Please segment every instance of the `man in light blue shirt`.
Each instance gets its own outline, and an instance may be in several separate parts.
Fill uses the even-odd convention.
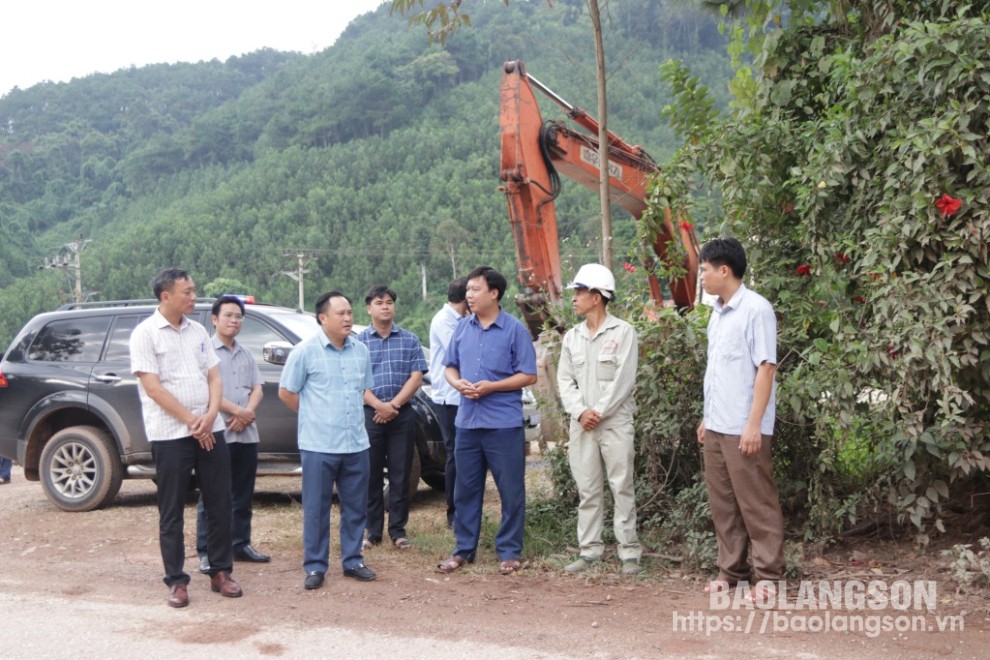
[[[430,353],[429,375],[431,390],[431,398],[443,436],[446,455],[445,475],[445,486],[447,506],[447,525],[452,529],[455,509],[454,502],[454,488],[456,477],[455,444],[455,419],[461,398],[460,393],[449,384],[445,377],[446,361],[451,339],[458,324],[467,314],[466,290],[467,281],[464,277],[452,281],[449,286],[447,304],[435,314],[431,322],[429,339]]]
[[[280,380],[279,398],[298,415],[298,440],[302,470],[304,568],[307,574],[304,583],[306,589],[320,589],[329,564],[330,512],[335,484],[338,493],[340,512],[340,551],[344,576],[363,581],[375,580],[376,574],[363,564],[362,541],[366,521],[369,474],[369,442],[364,420],[364,392],[374,384],[368,348],[352,338],[353,314],[350,300],[340,292],[332,291],[321,296],[316,303],[316,313],[322,332],[298,345],[289,356]]]
[[[708,359],[704,382],[704,418],[698,429],[698,441],[703,445],[705,476],[718,546],[718,579],[710,583],[707,590],[723,590],[742,581],[758,581],[752,599],[766,600],[772,587],[763,581],[783,580],[785,565],[783,546],[783,519],[773,475],[771,443],[775,418],[776,319],[769,301],[742,284],[746,268],[745,252],[736,238],[713,239],[704,244],[699,255],[701,282],[706,293],[718,297],[708,325]],[[752,567],[747,559],[752,545]]]

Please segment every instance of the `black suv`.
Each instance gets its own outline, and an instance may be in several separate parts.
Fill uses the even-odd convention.
[[[65,511],[89,511],[113,501],[124,478],[153,478],[155,474],[149,444],[145,436],[136,379],[130,372],[129,338],[136,325],[154,312],[157,302],[152,300],[76,304],[34,317],[16,336],[0,362],[0,455],[18,459],[28,480],[41,481],[47,497]],[[277,397],[278,384],[287,349],[320,331],[313,315],[286,308],[260,304],[246,304],[244,323],[237,340],[254,354],[264,379],[264,399],[256,415],[261,439],[258,475],[300,475],[296,416]],[[417,414],[415,460],[409,480],[414,493],[421,476],[432,488],[443,489],[445,456],[441,432],[428,398],[421,390],[411,402]],[[210,328],[211,299],[200,299],[191,318]]]

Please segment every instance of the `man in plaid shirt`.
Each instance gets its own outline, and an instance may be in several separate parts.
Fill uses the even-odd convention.
[[[428,368],[419,338],[414,334],[394,324],[396,293],[385,285],[376,285],[369,290],[365,301],[372,324],[358,335],[358,339],[369,348],[375,386],[365,392],[365,423],[370,443],[370,469],[366,548],[379,544],[383,539],[384,519],[383,472],[387,468],[389,477],[388,532],[393,544],[402,551],[412,547],[406,534],[409,506],[410,474],[415,450],[415,414],[409,403],[418,389]]]

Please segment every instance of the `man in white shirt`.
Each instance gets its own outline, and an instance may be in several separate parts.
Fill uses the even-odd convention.
[[[448,302],[434,316],[431,322],[429,338],[430,356],[429,372],[431,391],[431,397],[442,433],[446,454],[445,475],[445,486],[447,506],[447,526],[452,528],[454,517],[454,486],[456,475],[455,448],[455,421],[461,398],[460,393],[447,382],[444,374],[446,367],[445,363],[451,339],[459,321],[468,314],[466,295],[467,280],[463,278],[452,280],[448,289]]]
[[[231,577],[233,558],[231,535],[231,484],[229,455],[223,436],[225,422],[218,416],[222,397],[222,387],[217,358],[210,338],[204,327],[184,315],[194,312],[197,295],[195,284],[185,270],[170,268],[160,272],[152,281],[152,289],[160,304],[155,313],[136,327],[130,338],[131,371],[137,376],[145,429],[156,468],[160,547],[165,570],[164,582],[169,587],[168,606],[185,607],[188,603],[188,584],[191,578],[183,569],[185,555],[183,525],[184,506],[193,469],[206,506],[208,526],[207,534],[211,589],[227,597],[241,597],[241,588]]]
[[[721,591],[744,581],[757,581],[756,589],[749,597],[765,601],[773,586],[765,582],[784,579],[783,518],[773,475],[771,444],[775,419],[776,319],[770,302],[742,284],[747,264],[743,247],[735,238],[716,238],[704,243],[699,254],[701,283],[706,293],[717,297],[708,327],[708,358],[704,381],[704,417],[696,432],[703,447],[705,476],[718,548],[718,577],[706,589]],[[752,567],[748,561],[751,545]]]

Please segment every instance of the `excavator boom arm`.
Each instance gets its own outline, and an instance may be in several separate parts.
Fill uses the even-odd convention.
[[[595,191],[599,189],[599,161],[598,122],[583,111],[570,104],[527,73],[521,60],[505,63],[501,91],[501,189],[506,195],[519,269],[518,279],[524,291],[518,300],[534,338],[538,335],[547,319],[547,303],[561,301],[563,296],[557,227],[554,201],[560,190],[559,175],[563,175]],[[649,177],[659,170],[653,160],[641,147],[629,145],[609,131],[609,184],[611,199],[639,220],[647,209],[647,188]],[[680,222],[676,228],[668,209],[661,227],[653,241],[653,249],[662,260],[666,258],[668,244],[676,236],[685,249],[684,269],[686,277],[669,283],[673,301],[678,308],[691,309],[695,305],[698,268],[696,242],[691,226]],[[534,90],[539,91],[566,110],[571,119],[590,134],[573,130],[560,122],[543,122]],[[651,274],[651,294],[658,303],[664,302],[659,283]]]

